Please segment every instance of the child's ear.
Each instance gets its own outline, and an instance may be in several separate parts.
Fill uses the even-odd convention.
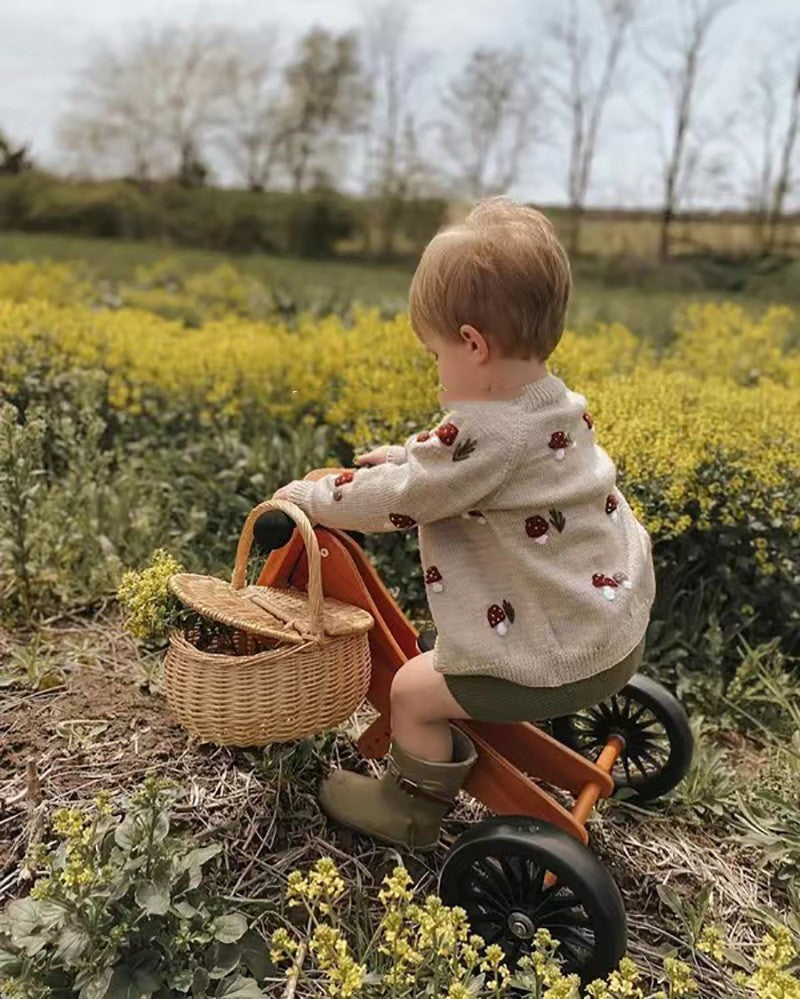
[[[469,347],[472,355],[475,359],[481,362],[488,360],[489,356],[489,347],[488,342],[481,332],[471,325],[465,324],[460,327],[459,332],[463,342]]]

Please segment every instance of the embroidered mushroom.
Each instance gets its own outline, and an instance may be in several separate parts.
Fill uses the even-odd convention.
[[[593,419],[590,413],[584,411],[582,418],[586,425],[590,430],[593,428]]]
[[[416,521],[409,516],[395,513],[389,513],[389,522],[395,527],[399,529],[404,529],[416,526]]]
[[[615,590],[619,585],[615,579],[602,573],[595,573],[592,577],[592,582],[593,586],[599,589],[604,597],[610,601],[615,599]]]
[[[542,545],[547,543],[549,526],[544,517],[537,515],[526,518],[525,525],[526,534],[537,543]]]
[[[427,441],[431,438],[431,432],[426,429],[417,434],[415,438],[417,442],[423,443]]]
[[[481,511],[475,510],[471,510],[460,515],[465,519],[471,519],[475,520],[479,523],[483,524],[487,524],[487,520]]]
[[[435,435],[445,446],[451,446],[454,442],[458,434],[458,429],[456,425],[449,421],[448,423],[441,425],[434,430]]]
[[[426,585],[429,585],[434,592],[442,592],[443,588],[442,582],[443,578],[437,566],[430,566],[426,572],[425,577],[425,581]]]
[[[571,437],[563,431],[557,431],[552,433],[549,443],[549,448],[555,451],[555,458],[558,460],[563,460],[566,448],[574,443]]]
[[[615,523],[618,519],[618,501],[614,495],[612,494],[607,496],[605,503],[605,511]]]
[[[632,589],[632,583],[629,577],[625,573],[619,572],[613,573],[613,578],[616,583],[626,589]]]
[[[354,478],[354,471],[345,471],[334,479],[334,486],[339,487],[352,482]]]
[[[496,632],[500,636],[506,635],[508,628],[506,621],[506,613],[500,605],[495,604],[490,606],[487,612],[487,616],[489,624]]]

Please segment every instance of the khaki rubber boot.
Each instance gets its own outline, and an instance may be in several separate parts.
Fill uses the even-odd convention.
[[[474,746],[470,739],[459,730],[451,726],[453,741],[453,761],[449,763],[434,763],[412,756],[394,742],[388,755],[386,772],[379,780],[339,770],[322,782],[319,798],[321,806],[332,819],[355,830],[385,842],[422,851],[432,849],[437,843],[442,820],[451,807],[477,758]]]

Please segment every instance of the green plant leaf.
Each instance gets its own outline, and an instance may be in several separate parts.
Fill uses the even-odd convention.
[[[226,999],[263,999],[265,994],[254,980],[237,975],[220,982],[215,993],[216,997],[226,997]]]
[[[188,870],[193,867],[200,867],[222,851],[222,844],[210,844],[210,845],[193,849],[178,859],[175,865],[176,871],[182,872]]]
[[[662,902],[674,912],[682,922],[685,922],[686,916],[684,906],[682,900],[675,890],[665,885],[657,885],[656,888],[657,893]]]
[[[194,972],[192,984],[192,990],[193,996],[198,997],[205,996],[210,985],[211,980],[207,971],[201,967],[197,967]]]
[[[30,897],[11,901],[6,908],[6,914],[8,918],[13,942],[18,943],[20,938],[29,936],[43,924],[39,903]]]
[[[115,968],[107,989],[104,999],[144,999],[150,995],[153,990],[147,990],[138,982],[127,964],[121,964]]]
[[[246,932],[248,928],[246,918],[240,913],[229,913],[216,918],[212,924],[211,931],[214,935],[215,939],[223,943],[232,943],[239,940]]]
[[[151,880],[137,884],[134,896],[137,904],[147,913],[153,915],[165,915],[169,908],[170,902],[169,885],[165,882]]]
[[[255,929],[251,929],[240,939],[240,945],[242,949],[242,962],[256,981],[262,981],[266,978],[277,974],[277,970],[271,960],[269,954],[270,949],[264,938]]]
[[[192,970],[188,969],[183,969],[171,975],[169,983],[171,988],[179,992],[184,993],[189,992],[192,988],[194,976]]]
[[[117,827],[114,833],[114,839],[116,844],[123,850],[128,851],[137,843],[141,840],[143,831],[140,824],[133,815],[128,814]]]
[[[186,901],[182,901],[173,905],[173,908],[176,914],[180,916],[181,918],[189,920],[198,914],[199,910]]]
[[[60,957],[68,967],[73,967],[77,965],[81,957],[90,946],[92,941],[85,929],[78,925],[71,924],[64,927],[59,936],[56,947],[56,955]]]
[[[224,978],[238,967],[242,957],[242,947],[236,943],[222,943],[216,940],[207,949],[205,955],[205,965],[210,978],[215,980]]]
[[[114,971],[113,967],[108,967],[97,973],[83,983],[79,992],[79,999],[102,999],[106,996]]]

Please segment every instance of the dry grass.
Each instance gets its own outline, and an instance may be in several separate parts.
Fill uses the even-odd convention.
[[[351,739],[359,720],[347,731],[294,745],[261,750],[230,750],[197,745],[172,723],[153,675],[154,660],[143,660],[113,612],[94,619],[62,619],[42,629],[40,653],[61,663],[60,685],[40,691],[8,686],[0,691],[0,900],[27,893],[29,882],[22,862],[29,846],[46,833],[46,817],[54,807],[87,803],[104,787],[117,794],[133,789],[150,770],[172,779],[187,791],[176,815],[197,838],[221,837],[226,847],[223,891],[263,929],[274,928],[282,913],[282,895],[288,873],[324,855],[332,855],[363,906],[371,904],[379,881],[399,860],[397,852],[328,825],[315,800],[315,789],[326,765],[377,771],[377,765],[357,759]],[[712,911],[726,926],[730,940],[747,948],[756,938],[748,911],[781,903],[767,876],[756,869],[751,856],[727,834],[724,819],[709,827],[679,818],[665,803],[647,811],[624,805],[606,804],[591,822],[592,846],[620,884],[629,914],[630,951],[641,966],[656,979],[664,954],[688,939],[678,917],[660,900],[658,885],[670,886],[690,902],[705,883],[713,882]],[[426,857],[402,857],[421,890],[435,890],[437,872],[449,844],[468,823],[485,814],[481,806],[465,797],[447,823],[438,851]],[[736,994],[715,964],[698,955],[695,969],[705,997]],[[0,662],[6,664],[24,636],[0,632]]]

